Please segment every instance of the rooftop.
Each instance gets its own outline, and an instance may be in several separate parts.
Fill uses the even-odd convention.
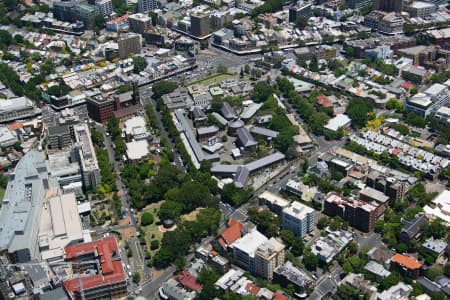
[[[8,249],[10,253],[33,246],[37,239],[37,230],[30,230],[38,226],[37,221],[39,220],[44,199],[44,194],[45,190],[48,186],[48,172],[45,163],[45,158],[44,153],[36,150],[30,150],[18,163],[15,169],[11,173],[4,197],[0,213],[0,249]],[[30,253],[32,260],[34,253]]]
[[[420,269],[422,266],[416,259],[410,256],[406,255],[398,254],[397,252],[391,259],[391,261],[396,263],[408,269],[414,270],[415,269]]]
[[[147,140],[141,140],[137,141],[133,141],[128,143],[126,143],[126,145],[127,151],[126,149],[127,157],[131,160],[139,160],[145,158],[149,153],[149,148]]]
[[[259,246],[265,242],[268,241],[267,237],[255,229],[251,232],[248,233],[234,242],[232,245],[233,248],[238,249],[243,252],[249,255],[250,257],[254,257],[256,251]]]
[[[65,248],[66,260],[77,260],[86,255],[94,255],[98,260],[100,264],[100,274],[85,276],[80,279],[76,278],[71,279],[64,282],[65,289],[71,294],[80,292],[80,282],[82,287],[82,288],[87,290],[101,286],[120,283],[125,281],[126,277],[120,257],[119,249],[115,237],[108,237],[103,239],[81,244],[68,246]]]
[[[294,201],[290,206],[283,209],[283,214],[287,214],[294,217],[298,219],[303,219],[309,215],[310,214],[314,214],[314,209],[311,208],[297,201]]]

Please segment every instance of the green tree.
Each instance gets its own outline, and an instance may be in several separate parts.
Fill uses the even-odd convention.
[[[152,240],[150,245],[150,249],[153,250],[154,250],[158,249],[160,245],[159,240]]]
[[[134,67],[132,72],[137,74],[145,70],[148,64],[145,58],[140,56],[134,56],[133,59],[133,65]]]
[[[313,56],[310,61],[308,67],[311,72],[317,72],[319,71],[318,60],[316,55],[313,55]]]
[[[216,72],[219,74],[224,74],[228,72],[228,70],[226,66],[222,64],[219,64],[217,67]]]
[[[369,114],[373,109],[372,105],[368,102],[360,98],[353,98],[349,103],[348,108],[347,106],[346,112],[351,119],[352,121],[352,126],[356,128],[360,128],[366,125],[366,124],[369,119]]]
[[[147,226],[153,224],[154,220],[154,218],[152,214],[148,212],[144,212],[141,217],[141,225],[143,226]]]
[[[253,99],[257,102],[263,102],[267,100],[273,93],[274,91],[272,86],[266,82],[262,81],[260,81],[255,84],[253,91]]]
[[[303,256],[303,263],[307,269],[311,271],[315,271],[318,265],[319,261],[316,255],[315,255],[310,251],[312,250],[308,248],[304,251]]]
[[[132,275],[132,281],[136,284],[138,284],[140,282],[141,278],[141,277],[140,273],[136,272]]]
[[[158,213],[159,218],[162,220],[166,220],[170,219],[174,220],[178,218],[181,214],[183,208],[182,204],[174,201],[166,201],[164,202],[163,202]]]
[[[8,31],[4,30],[0,30],[0,46],[1,48],[5,48],[11,45],[13,39],[11,35]]]
[[[394,273],[390,273],[392,274],[388,276],[381,279],[380,284],[379,286],[381,291],[388,289],[393,286],[400,282],[400,278],[398,274]]]
[[[162,80],[153,84],[152,88],[153,94],[153,98],[156,99],[157,99],[166,94],[173,92],[178,86],[177,82],[171,81]]]
[[[248,212],[249,219],[256,224],[259,231],[265,235],[270,237],[274,237],[278,235],[278,231],[281,223],[280,219],[269,211],[270,210],[265,210],[259,211],[255,209],[249,209]]]
[[[149,11],[148,16],[149,14],[149,16],[152,20],[152,25],[155,26],[158,24],[158,15],[153,11]]]

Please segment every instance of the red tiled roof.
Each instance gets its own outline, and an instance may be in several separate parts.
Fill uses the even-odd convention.
[[[324,95],[321,95],[317,96],[317,103],[323,107],[332,107],[333,105],[329,99]]]
[[[408,269],[412,270],[417,269],[419,269],[423,266],[414,258],[406,255],[402,255],[397,253],[390,259],[394,262]]]
[[[123,21],[123,20],[128,19],[129,16],[128,13],[125,13],[125,14],[121,16],[111,20],[106,23],[111,24],[112,24]]]
[[[284,295],[277,291],[278,292],[274,293],[273,300],[288,300],[288,297]]]
[[[11,131],[18,129],[22,129],[23,128],[23,124],[20,122],[13,122],[15,123],[11,123],[7,125],[8,129]]]
[[[176,280],[177,280],[184,286],[190,289],[191,290],[198,292],[201,291],[202,287],[202,285],[198,283],[197,283],[196,279],[197,280],[195,276],[192,275],[189,271],[185,270],[183,270],[182,273],[176,276]]]
[[[251,294],[255,296],[257,295],[260,289],[256,284],[249,282],[248,282],[245,287],[245,290]]]
[[[126,280],[126,276],[120,259],[113,260],[113,254],[119,255],[119,251],[115,237],[108,237],[103,239],[87,243],[68,246],[65,249],[66,260],[72,260],[76,261],[78,257],[90,254],[96,256],[100,263],[100,274],[91,275],[82,277],[81,281],[82,285],[82,288],[86,290],[98,287],[122,282]],[[78,277],[64,282],[64,286],[67,291],[72,294],[80,291],[80,281]]]
[[[414,87],[414,84],[410,82],[405,82],[401,84],[401,88],[402,87],[406,89],[410,89]]]
[[[241,237],[242,232],[243,228],[243,224],[233,219],[231,219],[227,228],[220,233],[218,239],[217,239],[223,248],[225,248],[236,240]]]

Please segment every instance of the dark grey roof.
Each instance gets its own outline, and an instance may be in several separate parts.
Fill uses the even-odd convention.
[[[195,106],[191,109],[194,119],[195,120],[202,119],[206,118],[206,116],[202,109],[200,107],[196,106]]]
[[[450,278],[446,277],[448,276],[442,275],[440,275],[435,278],[435,282],[442,286],[450,286]]]
[[[239,140],[241,144],[245,147],[251,147],[257,145],[257,142],[248,130],[247,128],[243,127],[239,128],[238,128],[236,132]]]
[[[250,175],[250,173],[249,169],[244,166],[239,166],[241,167],[238,167],[236,174],[234,178],[234,182],[235,186],[239,188],[243,188],[246,184]]]
[[[414,237],[418,234],[422,227],[428,223],[428,220],[425,215],[420,215],[413,220],[411,221],[402,220],[403,225],[405,226],[401,229],[401,233],[406,234],[410,239]]]
[[[64,134],[68,134],[70,131],[68,126],[61,125],[57,125],[48,128],[49,135],[52,136]]]
[[[438,292],[440,291],[440,287],[434,282],[425,277],[419,277],[417,280],[417,281],[420,285],[424,287],[424,289],[428,292]]]
[[[210,134],[217,133],[219,130],[220,129],[216,126],[210,126],[206,127],[199,127],[197,130],[197,134],[200,135]]]
[[[68,300],[69,298],[62,287],[60,287],[53,290],[40,294],[37,295],[37,299],[42,300]]]
[[[261,127],[253,126],[255,127],[250,128],[250,132],[254,134],[261,135],[267,137],[275,138],[278,136],[279,132],[268,129]]]
[[[287,261],[284,265],[280,266],[274,270],[274,273],[285,278],[290,282],[299,287],[305,287],[311,283],[311,278],[310,278],[302,271],[298,268],[293,265],[290,261]]]
[[[251,171],[249,172],[252,172],[267,166],[279,161],[283,160],[286,156],[280,152],[276,152],[276,153],[271,154],[260,159],[249,163],[245,166]]]
[[[231,106],[228,102],[225,102],[222,104],[221,113],[226,119],[232,119],[237,117],[237,115],[233,108]]]

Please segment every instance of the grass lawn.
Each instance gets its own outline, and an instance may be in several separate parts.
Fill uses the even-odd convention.
[[[229,73],[225,74],[222,74],[212,75],[196,81],[189,83],[189,85],[196,84],[202,84],[206,86],[213,84],[219,84],[223,81],[235,76],[230,73],[228,74]]]
[[[198,208],[196,209],[190,213],[188,214],[182,215],[181,218],[186,221],[192,221],[196,220],[198,213],[204,208]]]
[[[161,241],[163,236],[163,234],[159,229],[159,225],[157,225],[160,221],[157,215],[157,213],[163,201],[158,202],[150,204],[143,209],[142,212],[147,212],[151,213],[154,217],[154,221],[153,224],[143,227],[145,232],[145,237],[147,245],[147,249],[152,253],[152,255],[158,250],[150,250],[150,244],[152,240],[157,240]]]

